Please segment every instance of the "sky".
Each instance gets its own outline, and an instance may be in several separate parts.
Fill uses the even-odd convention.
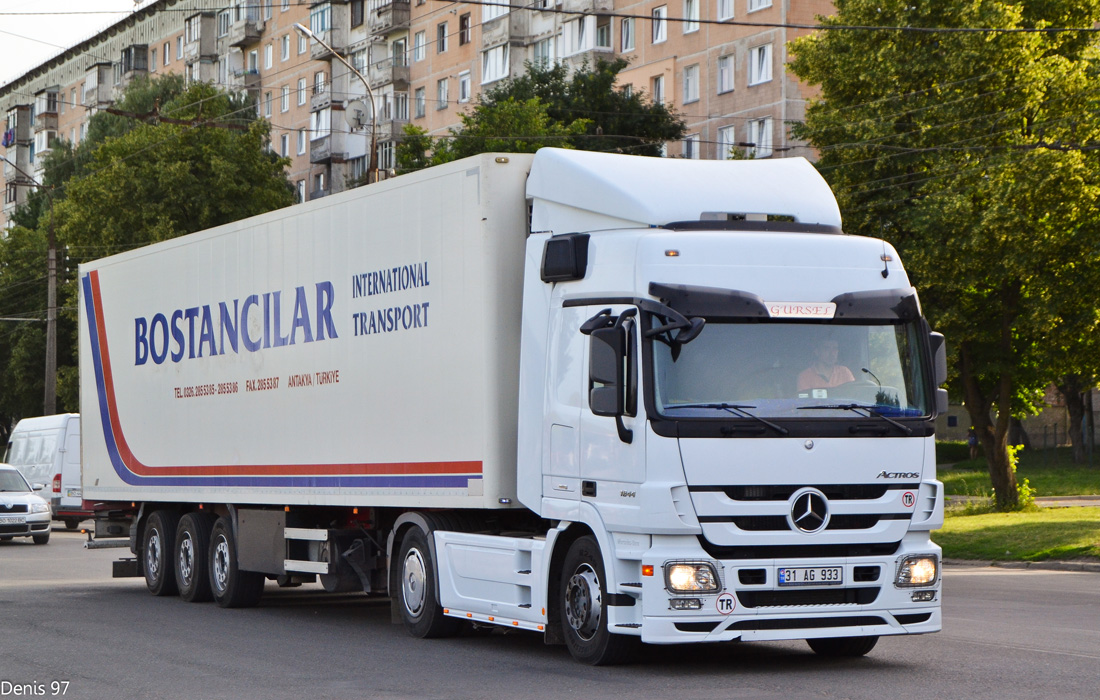
[[[90,37],[123,18],[137,8],[148,4],[154,0],[0,0],[0,85],[5,84],[82,40]]]

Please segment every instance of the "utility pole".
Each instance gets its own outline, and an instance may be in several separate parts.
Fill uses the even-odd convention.
[[[47,267],[48,286],[47,291],[46,346],[43,415],[52,415],[56,413],[56,371],[57,351],[56,328],[57,307],[56,300],[57,274],[57,252],[54,228],[52,188],[45,186],[6,157],[0,156],[5,161],[34,185],[45,192],[49,205]]]

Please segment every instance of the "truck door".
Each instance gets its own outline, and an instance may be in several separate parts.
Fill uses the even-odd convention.
[[[581,415],[586,406],[587,363],[585,337],[577,330],[587,317],[583,308],[559,308],[551,312],[547,369],[547,418],[544,425],[544,444],[547,448],[544,454],[544,497],[579,501],[581,476],[579,455]]]
[[[612,493],[618,497],[621,492],[634,493],[629,485],[642,483],[645,478],[644,437],[644,418],[639,417],[644,411],[640,397],[640,345],[637,319],[628,315],[622,323],[624,334],[623,400],[625,411],[621,417],[623,432],[615,417],[597,415],[592,410],[590,391],[593,387],[590,370],[592,342],[600,342],[589,335],[582,335],[585,340],[585,406],[581,412],[580,449],[580,474],[583,495],[594,494],[596,498]],[[634,307],[621,306],[612,308],[609,318],[616,318]],[[601,308],[587,307],[584,314],[586,320],[601,312]]]

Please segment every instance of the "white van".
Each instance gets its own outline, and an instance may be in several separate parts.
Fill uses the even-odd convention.
[[[10,436],[4,461],[17,468],[30,484],[45,484],[45,489],[39,493],[51,503],[54,520],[63,521],[68,529],[76,529],[82,519],[91,517],[91,512],[83,510],[81,474],[80,414],[72,413],[23,419],[18,422]]]

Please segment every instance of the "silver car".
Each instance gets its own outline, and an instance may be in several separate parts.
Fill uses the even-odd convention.
[[[15,537],[32,537],[35,544],[46,544],[49,540],[51,529],[51,509],[49,503],[34,491],[43,489],[43,485],[36,485],[33,489],[18,470],[6,464],[0,464],[0,541],[7,541]]]

